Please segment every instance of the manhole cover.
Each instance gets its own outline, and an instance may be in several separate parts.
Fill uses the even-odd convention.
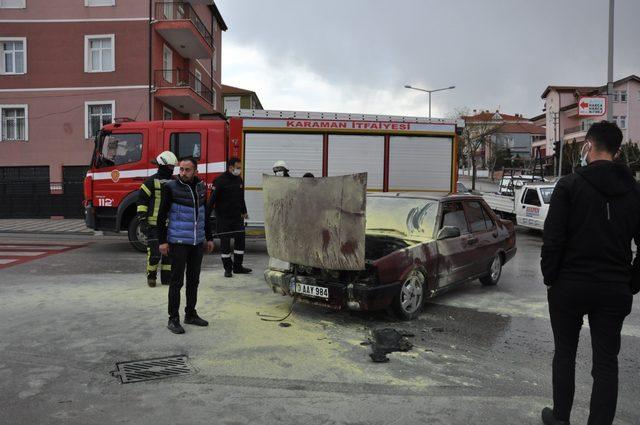
[[[116,363],[116,370],[111,372],[112,376],[119,377],[122,384],[166,378],[192,373],[192,369],[188,362],[188,356],[184,355],[124,362]]]

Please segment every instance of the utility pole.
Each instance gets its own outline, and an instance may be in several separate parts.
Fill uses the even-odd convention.
[[[612,102],[613,96],[613,61],[614,39],[614,0],[609,0],[609,21],[608,44],[608,55],[607,90],[607,121],[612,122],[613,118]]]

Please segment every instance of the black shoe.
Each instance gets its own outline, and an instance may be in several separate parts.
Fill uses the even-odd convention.
[[[197,312],[193,312],[193,313],[189,315],[185,315],[184,323],[187,324],[204,327],[209,325],[208,321],[205,320],[201,318],[197,315]]]
[[[156,285],[156,278],[147,277],[147,283],[149,287],[155,287]]]
[[[167,328],[172,332],[175,334],[184,334],[185,332],[184,328],[182,327],[180,323],[179,318],[170,318],[168,322]]]
[[[570,421],[562,421],[555,418],[552,408],[546,407],[542,410],[542,415],[541,415],[543,423],[546,425],[570,425]]]
[[[238,274],[248,274],[252,273],[252,269],[246,268],[241,266],[238,268],[234,268],[233,273]]]
[[[229,278],[233,276],[232,272],[229,270],[225,270],[224,276],[228,278]]]

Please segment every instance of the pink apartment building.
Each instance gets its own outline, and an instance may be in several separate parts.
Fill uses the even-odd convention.
[[[198,119],[201,114],[214,115],[222,110],[221,83],[221,33],[228,28],[213,0],[167,1],[145,0],[0,0],[0,190],[18,182],[37,182],[40,188],[47,182],[50,194],[61,194],[73,188],[67,182],[81,177],[90,161],[94,135],[102,125],[120,117],[142,120],[177,119]],[[20,208],[4,209],[0,205],[0,217],[25,215]],[[42,207],[32,215],[47,216]]]
[[[582,143],[590,124],[596,121],[606,119],[606,115],[599,117],[578,117],[578,100],[580,96],[599,96],[606,95],[607,91],[605,86],[548,86],[542,94],[545,103],[544,113],[531,119],[536,124],[546,126],[546,138],[533,143],[533,148],[540,147],[542,155],[552,155],[553,141],[560,140],[564,143]],[[633,142],[640,143],[640,77],[632,75],[614,82],[614,90],[611,103],[607,105],[613,112],[613,118],[624,133],[623,143]]]

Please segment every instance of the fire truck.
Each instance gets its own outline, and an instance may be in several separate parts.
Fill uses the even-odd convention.
[[[126,231],[134,248],[145,251],[145,241],[136,217],[137,190],[145,179],[157,171],[151,162],[163,150],[171,150],[178,158],[193,157],[198,160],[198,174],[210,189],[215,178],[225,171],[227,158],[236,157],[242,160],[246,202],[249,215],[247,226],[249,234],[259,234],[263,221],[262,174],[272,174],[273,164],[279,160],[285,161],[292,177],[302,177],[306,172],[318,177],[368,172],[368,192],[455,192],[457,180],[457,134],[463,123],[450,120],[412,117],[289,111],[240,110],[230,114],[227,120],[200,120],[139,122],[123,119],[104,126],[96,136],[94,153],[84,183],[84,201],[87,227],[96,230],[117,232]]]

